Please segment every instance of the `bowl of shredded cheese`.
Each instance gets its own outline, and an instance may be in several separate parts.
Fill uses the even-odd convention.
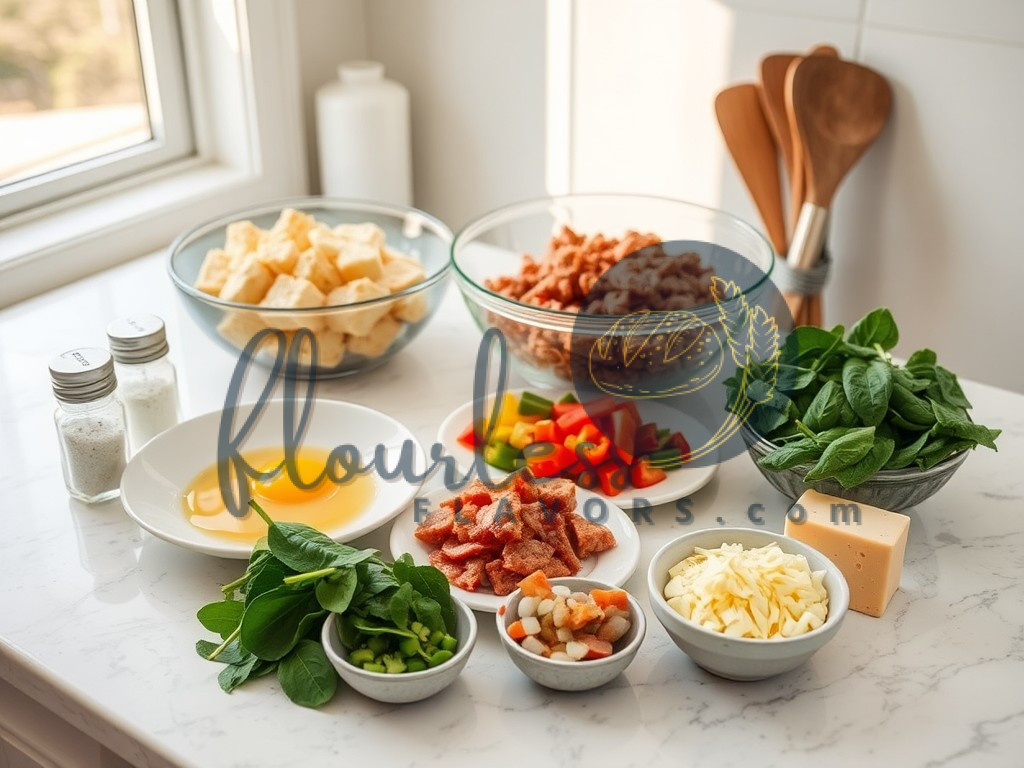
[[[648,573],[649,598],[655,614],[675,643],[697,664],[715,675],[735,680],[759,680],[798,668],[837,633],[849,606],[849,588],[839,569],[820,552],[784,535],[746,528],[719,528],[689,533],[666,544],[652,559]]]

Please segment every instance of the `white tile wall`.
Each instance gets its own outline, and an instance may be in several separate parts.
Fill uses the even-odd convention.
[[[368,54],[385,62],[390,72],[412,90],[416,200],[457,227],[474,215],[501,204],[545,192],[545,124],[553,120],[571,126],[570,156],[551,159],[568,165],[573,189],[633,191],[672,195],[723,208],[756,222],[754,211],[723,147],[713,116],[713,94],[730,82],[753,79],[761,55],[831,42],[845,55],[877,68],[892,80],[896,97],[893,122],[841,189],[835,205],[832,242],[838,266],[826,296],[827,321],[850,323],[867,309],[883,304],[891,306],[903,329],[902,353],[927,344],[937,349],[949,367],[975,378],[1024,392],[1024,368],[1015,312],[1024,281],[1024,210],[1020,188],[1024,165],[1019,125],[1024,124],[1024,3],[1017,0],[719,0],[550,0],[572,3],[571,62],[572,98],[546,115],[545,6],[543,0],[374,0],[365,4]]]
[[[1024,4],[1018,0],[972,0],[968,3],[955,0],[865,0],[867,4],[865,20],[868,25],[892,26],[913,32],[936,33],[942,35],[972,37],[1024,45]]]

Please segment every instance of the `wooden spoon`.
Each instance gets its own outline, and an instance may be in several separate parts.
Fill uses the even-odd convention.
[[[782,153],[789,181],[790,198],[790,227],[794,226],[804,201],[805,179],[802,157],[802,148],[796,133],[792,130],[786,106],[786,84],[788,70],[797,62],[802,60],[803,56],[793,53],[779,53],[764,57],[760,63],[761,94],[763,106],[774,137]],[[838,50],[832,45],[818,45],[811,49],[807,55],[821,55],[838,59]]]
[[[778,254],[786,253],[787,238],[781,198],[777,154],[772,135],[762,108],[757,86],[753,84],[740,84],[724,89],[715,98],[715,111],[726,144],[763,221],[773,247]]]
[[[794,159],[794,174],[799,174],[799,198],[796,190],[792,190],[790,214],[791,214],[791,227],[795,229],[797,217],[804,201],[803,197],[806,186],[806,172],[803,156],[804,152],[797,129],[790,125],[788,110],[786,110],[786,121],[792,141],[792,152]],[[822,299],[821,295],[805,296],[797,308],[795,314],[799,315],[798,324],[805,325],[821,326],[823,320]],[[815,46],[808,52],[808,56],[825,56],[835,59],[839,58],[838,50],[833,46],[825,44]],[[785,83],[783,89],[783,106],[785,109]]]
[[[879,135],[887,122],[892,106],[892,91],[886,79],[873,70],[864,66],[823,56],[809,56],[796,64],[788,74],[786,95],[788,113],[804,150],[803,155],[806,168],[807,191],[787,257],[790,266],[796,269],[808,269],[816,262],[823,243],[828,212],[837,188],[853,166]]]

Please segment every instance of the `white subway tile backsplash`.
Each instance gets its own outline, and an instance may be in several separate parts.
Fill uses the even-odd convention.
[[[717,0],[724,5],[739,11],[760,11],[780,14],[847,21],[858,21],[861,15],[864,0]]]
[[[869,28],[863,36],[863,61],[886,75],[894,86],[895,102],[892,123],[841,190],[836,203],[832,240],[837,266],[826,296],[828,321],[849,323],[874,306],[890,306],[900,323],[902,338],[897,352],[904,354],[924,345],[936,349],[946,365],[964,376],[1024,391],[1024,362],[1017,353],[1021,348],[1019,324],[1015,318],[1024,282],[1024,218],[1021,214],[1021,180],[1024,176],[1024,154],[1020,150],[1020,126],[1024,120],[1024,97],[1018,77],[1024,70],[1024,49]]]
[[[930,32],[961,37],[974,37],[1024,45],[1024,3],[1019,0],[972,0],[968,3],[955,0],[867,0],[865,20],[868,25],[882,25],[902,28],[909,31]]]

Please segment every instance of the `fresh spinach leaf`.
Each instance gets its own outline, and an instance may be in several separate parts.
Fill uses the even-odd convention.
[[[358,576],[360,591],[372,595],[382,592],[392,587],[398,587],[399,585],[393,574],[391,567],[379,562],[367,561],[355,565]]]
[[[375,556],[376,550],[357,550],[349,546],[337,543],[319,531],[306,525],[297,523],[275,523],[269,528],[268,539],[271,550],[278,559],[289,567],[300,573],[335,567],[344,567],[351,566]]]
[[[882,468],[893,454],[895,447],[895,441],[889,438],[876,438],[867,454],[855,463],[835,473],[835,479],[845,488],[851,488],[864,482]]]
[[[322,609],[310,584],[298,586],[281,586],[260,595],[250,602],[242,616],[240,640],[242,645],[260,658],[271,661],[280,659],[289,652],[295,645],[326,612]]]
[[[961,451],[974,448],[976,444],[973,440],[941,437],[929,442],[918,454],[914,462],[920,469],[928,469],[955,454]]]
[[[296,574],[294,570],[286,566],[272,555],[260,565],[258,569],[250,579],[247,584],[245,592],[245,605],[251,604],[252,600],[261,595],[283,585],[284,578]]]
[[[401,629],[391,625],[380,623],[376,623],[369,620],[358,617],[353,617],[352,626],[356,629],[365,634],[372,635],[389,634],[404,637],[418,637],[412,630]]]
[[[825,448],[817,463],[804,477],[805,482],[810,484],[833,476],[841,470],[854,464],[859,461],[873,448],[875,430],[873,426],[848,430],[850,431],[833,441]]]
[[[455,609],[452,602],[449,583],[446,577],[437,570],[431,566],[415,566],[411,564],[411,557],[406,561],[403,556],[395,562],[393,568],[395,577],[399,582],[411,584],[413,589],[422,595],[431,598],[440,604],[446,631],[450,634],[454,634],[456,627]]]
[[[389,603],[389,611],[390,617],[397,628],[404,629],[408,626],[409,614],[412,602],[415,596],[413,588],[410,583],[404,583],[392,594]]]
[[[908,422],[924,425],[929,427],[937,421],[928,401],[918,397],[902,384],[894,382],[889,405],[892,410]]]
[[[244,605],[241,601],[230,599],[206,604],[197,611],[197,617],[203,627],[209,631],[220,635],[222,639],[226,639],[238,626],[242,616]]]
[[[889,308],[880,308],[872,311],[862,318],[851,328],[847,338],[849,343],[863,347],[870,348],[877,344],[884,350],[889,350],[895,347],[899,340],[899,331]]]
[[[867,361],[859,358],[849,358],[843,366],[843,387],[846,397],[859,419],[867,426],[876,426],[884,419],[892,391],[891,367],[887,362],[880,360]]]
[[[758,466],[769,471],[780,471],[816,461],[822,454],[824,447],[812,439],[807,437],[778,448],[757,461]]]
[[[433,631],[439,630],[444,631],[445,627],[444,621],[442,617],[441,606],[436,600],[421,595],[417,595],[412,602],[412,609],[416,619]]]
[[[346,568],[340,570],[328,577],[320,580],[316,585],[315,592],[318,601],[325,610],[340,614],[344,613],[348,608],[356,591],[359,581],[357,572],[355,568]]]
[[[233,641],[224,648],[213,661],[226,664],[236,664],[241,662],[250,654],[241,647],[237,641]],[[197,654],[205,660],[210,660],[210,656],[219,646],[219,644],[204,640],[198,640],[195,647]]]
[[[995,439],[1001,434],[1001,430],[995,430],[973,423],[963,409],[948,405],[932,400],[931,404],[937,423],[936,432],[942,435],[971,441],[996,450]]]
[[[913,353],[907,361],[905,369],[916,378],[933,379],[935,374],[935,369],[937,362],[937,356],[935,352],[929,349],[922,349]]]
[[[277,676],[282,690],[292,702],[302,706],[315,708],[323,705],[332,699],[337,689],[337,673],[331,665],[321,645],[313,640],[301,640],[294,649],[277,664]]]
[[[832,428],[838,424],[842,412],[842,408],[846,400],[842,386],[833,381],[828,381],[823,385],[807,408],[801,420],[813,431],[819,431]]]
[[[972,407],[962,390],[955,374],[936,364],[934,384],[929,389],[929,393],[935,399],[941,400],[952,406],[967,409]]]
[[[218,675],[218,681],[222,690],[229,693],[250,678],[253,674],[260,660],[252,654],[248,654],[244,659],[237,663],[231,664],[225,667]]]
[[[929,432],[923,432],[913,442],[896,450],[885,464],[883,469],[901,469],[906,467],[913,463],[918,454],[927,442],[930,437]]]
[[[907,369],[898,367],[893,367],[892,373],[894,383],[898,383],[913,393],[917,393],[925,391],[932,382],[928,379],[915,377]]]

